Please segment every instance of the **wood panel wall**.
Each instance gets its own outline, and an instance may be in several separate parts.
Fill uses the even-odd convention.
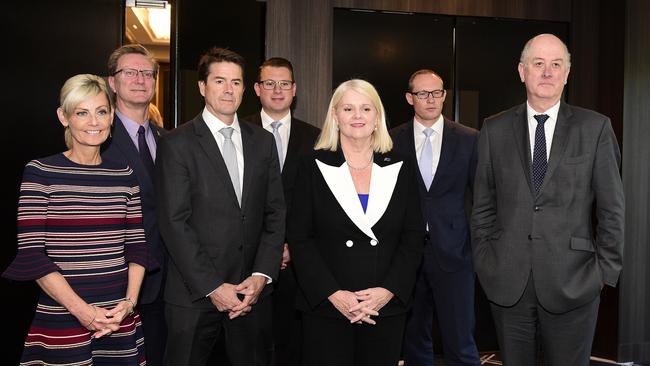
[[[619,330],[619,360],[624,361],[646,361],[638,363],[650,364],[650,217],[648,213],[650,205],[650,65],[650,23],[647,18],[650,13],[650,3],[646,0],[627,0],[625,36],[624,112],[623,181],[626,198],[626,217],[624,270],[621,279],[620,289]]]

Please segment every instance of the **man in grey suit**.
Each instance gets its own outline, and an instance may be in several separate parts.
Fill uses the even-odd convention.
[[[239,122],[236,114],[243,94],[243,57],[229,50],[214,47],[201,58],[198,69],[199,89],[205,100],[205,107],[201,114],[160,139],[156,169],[160,229],[170,256],[169,272],[165,293],[167,322],[169,333],[165,360],[169,366],[205,365],[217,339],[223,333],[228,356],[233,366],[268,365],[272,339],[268,332],[271,318],[270,283],[277,280],[281,259],[285,227],[285,210],[279,164],[273,136],[260,127]]]
[[[528,41],[522,52],[518,70],[527,92],[527,102],[485,120],[479,138],[477,175],[475,181],[472,227],[474,268],[491,303],[504,365],[536,365],[538,343],[546,365],[588,365],[597,317],[600,291],[604,285],[615,286],[622,266],[624,215],[624,200],[620,175],[620,151],[609,119],[598,113],[566,104],[560,99],[570,70],[570,56],[564,43],[552,34],[541,34]]]

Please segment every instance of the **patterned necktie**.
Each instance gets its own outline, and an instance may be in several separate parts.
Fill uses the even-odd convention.
[[[231,137],[234,131],[233,127],[225,127],[218,131],[224,136],[224,141],[222,151],[222,155],[230,176],[233,187],[239,203],[241,206],[241,191],[239,177],[237,158],[235,147]]]
[[[427,128],[422,131],[425,135],[425,140],[421,151],[420,158],[418,163],[422,178],[426,186],[428,191],[432,183],[433,177],[433,152],[431,143],[430,138],[434,131],[432,128]]]
[[[535,138],[533,158],[532,169],[532,181],[535,193],[539,193],[541,187],[544,179],[547,168],[547,161],[546,142],[544,124],[549,117],[549,116],[545,114],[534,115],[534,117],[537,122],[537,126],[535,132]]]
[[[137,134],[138,136],[138,149],[140,157],[143,163],[152,180],[154,177],[154,162],[151,155],[145,136],[145,130],[144,126],[139,126]]]
[[[281,172],[282,171],[284,160],[283,149],[282,140],[278,130],[281,125],[282,127],[282,122],[278,121],[275,121],[271,123],[272,131],[272,133],[275,139],[275,142],[277,150],[280,168]]]

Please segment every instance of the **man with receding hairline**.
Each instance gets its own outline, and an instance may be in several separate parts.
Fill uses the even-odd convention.
[[[570,55],[565,44],[554,35],[541,34],[528,41],[523,50],[518,68],[519,75],[526,88],[527,102],[485,120],[479,136],[478,164],[475,182],[472,230],[474,267],[491,305],[504,365],[536,365],[540,350],[546,366],[588,365],[596,323],[601,289],[604,285],[616,286],[622,265],[624,214],[624,199],[620,174],[620,152],[609,118],[595,112],[566,104],[561,99],[570,69]]]
[[[472,189],[477,158],[476,153],[477,131],[443,117],[442,110],[446,95],[442,78],[432,70],[422,69],[413,73],[409,80],[409,88],[405,95],[407,102],[413,106],[414,118],[390,131],[395,150],[411,158],[420,168],[419,190],[421,205],[426,224],[426,232],[423,261],[417,279],[412,310],[407,320],[403,348],[403,353],[407,366],[431,366],[434,362],[432,327],[434,312],[437,316],[443,346],[445,364],[449,366],[479,366],[480,361],[474,338],[475,317],[474,310],[475,274],[472,266],[469,228],[465,206],[465,197]]]

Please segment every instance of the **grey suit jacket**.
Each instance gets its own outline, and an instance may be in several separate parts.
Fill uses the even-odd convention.
[[[475,180],[472,226],[472,239],[474,266],[481,283],[489,299],[500,306],[514,305],[521,296],[531,273],[539,302],[549,311],[559,313],[576,308],[598,297],[602,284],[615,286],[622,266],[624,215],[624,200],[620,171],[620,151],[609,119],[595,112],[561,103],[560,107],[545,178],[539,193],[535,194],[530,175],[532,161],[528,133],[526,103],[485,120],[479,137],[477,174]]]
[[[205,296],[224,283],[238,284],[254,272],[261,272],[277,280],[280,264],[285,232],[285,209],[279,165],[273,136],[260,127],[241,122],[244,162],[242,201],[240,208],[225,164],[216,141],[202,117],[198,116],[162,137],[159,142],[156,171],[158,214],[161,232],[170,256],[169,270],[165,292],[165,301],[173,304],[190,307],[213,308],[212,303]],[[273,286],[266,286],[261,296],[267,295]]]

